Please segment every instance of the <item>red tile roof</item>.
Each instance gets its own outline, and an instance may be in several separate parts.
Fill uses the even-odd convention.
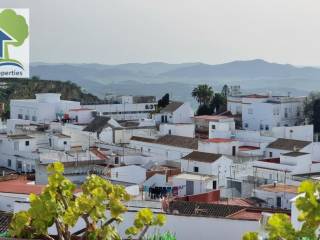
[[[259,147],[251,146],[240,146],[239,149],[241,151],[245,151],[256,150],[261,149]]]
[[[241,220],[254,220],[259,221],[262,215],[262,212],[260,211],[256,211],[248,209],[244,209],[237,212],[228,216],[227,217],[227,218]]]
[[[268,159],[264,159],[258,161],[264,162],[273,163],[280,164],[280,158],[270,158]]]
[[[45,185],[38,185],[32,184],[28,179],[27,181],[24,177],[20,177],[17,179],[6,181],[4,181],[0,182],[0,192],[5,193],[25,194],[28,195],[32,193],[39,195],[42,191],[44,189]]]
[[[254,204],[248,200],[240,198],[233,198],[235,199],[221,200],[214,202],[216,204],[233,205],[247,207],[252,207],[256,204]]]
[[[224,143],[236,141],[234,139],[224,138],[212,138],[210,139],[204,140],[204,142],[217,143]]]

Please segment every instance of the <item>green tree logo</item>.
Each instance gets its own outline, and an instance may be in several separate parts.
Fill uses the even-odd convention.
[[[29,34],[29,28],[25,18],[22,16],[17,14],[14,10],[10,9],[4,9],[0,14],[0,62],[7,62],[16,63],[22,65],[20,62],[15,59],[10,58],[9,51],[9,46],[18,47],[22,45],[27,38]]]

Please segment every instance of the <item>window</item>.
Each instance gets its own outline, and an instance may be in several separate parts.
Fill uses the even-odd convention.
[[[194,172],[199,172],[199,167],[194,167]]]
[[[37,121],[37,117],[36,116],[32,116],[32,121]]]
[[[172,134],[172,133],[170,128],[168,131],[169,136],[170,135]]]
[[[29,141],[25,141],[25,146],[29,146],[30,144],[30,142]]]
[[[244,126],[246,128],[248,128],[249,125],[247,124],[249,123],[245,123]]]
[[[212,129],[216,129],[216,126],[214,125],[211,126]]]
[[[29,115],[25,115],[25,120],[29,120]]]
[[[11,159],[8,159],[7,164],[8,167],[11,167],[12,166],[12,162]]]
[[[119,156],[115,157],[115,164],[119,164],[119,157],[117,157]]]
[[[252,108],[248,108],[248,114],[253,114],[253,109]]]
[[[269,152],[269,157],[272,158],[273,157],[273,153],[271,152]]]
[[[265,130],[269,131],[267,130],[269,130],[269,126],[267,124],[265,127]]]
[[[260,124],[260,130],[263,130],[264,128],[263,124]]]
[[[18,119],[23,119],[23,115],[22,114],[18,114]]]
[[[67,145],[67,141],[64,141],[63,144],[66,145]]]

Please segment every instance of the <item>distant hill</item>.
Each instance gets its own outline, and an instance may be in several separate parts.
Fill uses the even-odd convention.
[[[189,89],[191,84],[193,86],[200,83],[207,83],[213,85],[214,89],[219,89],[223,84],[234,85],[240,85],[243,90],[257,89],[276,90],[290,88],[291,90],[308,91],[320,89],[320,69],[315,67],[299,67],[287,64],[282,64],[272,63],[257,59],[248,61],[236,61],[222,64],[212,65],[200,63],[194,63],[172,64],[158,62],[148,63],[133,63],[114,65],[90,64],[50,64],[38,63],[31,66],[31,75],[35,75],[45,79],[68,80],[76,83],[84,88],[88,91],[102,97],[107,93],[112,93],[123,94],[131,89],[130,94],[135,95],[143,89],[137,88],[142,86],[138,83],[144,84],[150,88],[154,87],[167,88],[167,91],[172,91],[174,95],[179,89],[173,89],[167,82],[181,84],[182,88]],[[131,83],[131,88],[124,91],[123,90],[115,92],[114,89],[122,88],[127,83]],[[136,83],[136,87],[132,87],[132,83]]]
[[[31,99],[35,98],[35,93],[61,93],[61,99],[68,100],[79,101],[85,103],[89,102],[94,103],[98,103],[102,101],[99,98],[91,94],[83,92],[81,88],[74,83],[70,82],[66,82],[46,80],[47,81],[36,79],[0,79],[0,102],[5,103],[6,109],[5,116],[8,116],[9,106],[9,101],[12,99]]]

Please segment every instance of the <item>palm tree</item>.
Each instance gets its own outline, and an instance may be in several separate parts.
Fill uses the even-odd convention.
[[[226,97],[219,93],[216,93],[213,97],[211,101],[210,108],[211,106],[212,112],[213,112],[217,114],[222,112],[226,111],[227,107],[227,101]]]
[[[208,105],[210,102],[212,98],[214,93],[212,87],[207,85],[208,84],[201,84],[199,85],[193,89],[192,93],[192,97],[194,97],[199,104],[202,105]]]
[[[229,85],[224,85],[222,89],[221,94],[225,97],[229,96],[230,92],[230,90],[228,86]]]

